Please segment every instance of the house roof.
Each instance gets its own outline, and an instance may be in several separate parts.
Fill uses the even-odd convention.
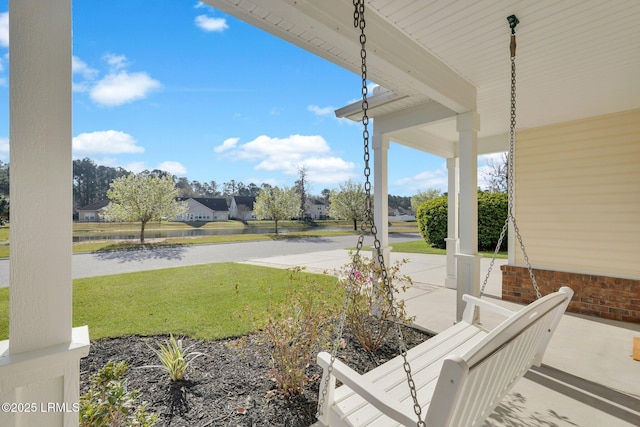
[[[111,201],[107,199],[103,199],[103,200],[98,201],[83,207],[79,208],[78,211],[97,211],[107,206],[110,202]]]
[[[228,211],[229,209],[225,198],[193,198],[192,199],[205,206],[215,211]]]
[[[636,0],[613,0],[566,2],[554,0],[491,1],[461,0],[455,2],[399,0],[366,0],[367,70],[369,79],[383,87],[369,102],[369,116],[377,127],[389,117],[388,123],[399,128],[389,128],[389,140],[446,157],[456,156],[457,150],[456,114],[477,109],[480,117],[478,153],[504,151],[508,141],[510,68],[508,15],[515,14],[521,22],[516,29],[517,40],[518,130],[633,109],[640,108],[640,44],[631,41],[640,39],[640,3]],[[301,1],[279,0],[203,0],[213,6],[358,74],[361,67],[359,31],[353,28],[353,5],[343,0]],[[361,114],[359,102],[337,110],[337,116],[359,120]]]
[[[233,199],[235,200],[236,206],[244,205],[252,209],[256,200],[256,197],[252,196],[234,196]]]

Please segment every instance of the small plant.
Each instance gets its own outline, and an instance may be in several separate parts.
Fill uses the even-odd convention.
[[[263,332],[266,338],[271,344],[270,350],[271,376],[278,385],[279,390],[286,398],[300,394],[304,386],[309,380],[306,371],[319,350],[328,346],[332,330],[331,326],[332,322],[331,313],[336,311],[331,304],[335,297],[330,296],[313,281],[296,284],[296,277],[300,269],[291,270],[290,279],[293,290],[288,299],[282,306],[275,308],[267,320]]]
[[[362,348],[368,351],[373,351],[379,348],[394,325],[393,321],[410,324],[414,319],[407,315],[404,301],[399,298],[401,293],[405,291],[412,282],[411,277],[400,274],[400,267],[408,262],[406,260],[398,261],[392,265],[387,267],[388,285],[394,297],[392,305],[388,300],[386,284],[381,280],[381,269],[378,263],[370,258],[360,257],[355,267],[352,262],[342,267],[339,277],[339,283],[346,289],[350,286],[352,287],[346,321],[350,330]],[[395,320],[392,315],[392,306],[395,310]]]
[[[190,366],[191,362],[197,357],[203,355],[203,353],[189,351],[194,345],[184,348],[181,339],[176,340],[171,333],[169,340],[165,343],[167,345],[159,344],[159,349],[155,349],[149,346],[159,358],[161,365],[153,365],[147,367],[158,367],[164,369],[168,374],[171,381],[179,381],[184,379],[187,370]]]
[[[136,390],[127,391],[127,381],[122,377],[130,367],[125,361],[117,363],[110,361],[95,374],[91,376],[89,390],[80,399],[80,427],[119,427],[128,426],[151,427],[157,422],[157,415],[146,411],[145,403],[138,403],[140,393]]]

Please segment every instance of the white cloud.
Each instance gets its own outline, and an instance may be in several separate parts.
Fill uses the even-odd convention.
[[[214,152],[219,153],[229,150],[235,147],[239,141],[239,138],[229,138],[224,141],[221,145],[214,147]]]
[[[128,65],[127,59],[125,55],[120,55],[108,53],[103,56],[104,61],[108,64],[112,72],[118,71],[124,68]]]
[[[78,74],[82,77],[82,81],[78,82],[73,82],[73,90],[77,92],[85,92],[89,90],[90,83],[95,79],[98,73],[98,70],[88,66],[88,65],[77,56],[72,56],[72,74]]]
[[[307,136],[303,135],[292,135],[286,138],[276,138],[263,135],[247,143],[238,145],[238,141],[231,142],[232,137],[216,148],[220,148],[219,152],[226,151],[225,156],[234,160],[242,160],[257,163],[254,167],[255,170],[283,173],[287,175],[296,176],[298,172],[298,168],[303,165],[307,167],[308,171],[309,181],[323,184],[343,182],[354,176],[355,164],[332,155],[330,147],[324,138],[318,135]],[[227,148],[222,149],[226,142]]]
[[[229,27],[224,18],[218,18],[210,17],[206,15],[200,15],[195,18],[195,25],[204,31],[209,32],[221,32],[229,28]]]
[[[444,165],[440,168],[435,170],[430,170],[424,171],[416,175],[399,179],[395,181],[393,185],[402,189],[403,193],[408,193],[412,194],[418,191],[430,188],[436,188],[447,192],[448,176],[446,168]]]
[[[308,105],[307,110],[315,114],[320,116],[324,116],[332,114],[334,112],[335,108],[331,106],[324,107],[320,107],[316,105]]]
[[[320,184],[336,184],[344,182],[355,177],[354,168],[355,170],[355,163],[345,161],[341,158],[331,156],[333,157],[313,157],[305,160],[303,164],[307,167],[308,181]]]
[[[109,107],[118,106],[138,100],[143,99],[152,91],[161,88],[161,83],[150,77],[147,73],[143,72],[130,73],[126,71],[119,71],[121,72],[109,74],[99,81],[96,84],[90,91],[90,96],[93,101],[100,105]]]
[[[89,133],[83,133],[73,138],[73,152],[75,156],[94,154],[111,154],[134,153],[140,153],[144,152],[144,148],[135,144],[138,142],[130,135],[123,132],[112,130],[107,131],[97,131]]]
[[[156,169],[162,170],[168,172],[173,175],[182,176],[186,176],[187,170],[181,163],[173,161],[166,161],[157,165]]]
[[[122,166],[125,170],[136,173],[139,173],[150,168],[146,167],[145,163],[141,161],[137,161],[139,162],[131,162],[126,164]]]
[[[0,47],[9,47],[9,12],[0,13]]]
[[[201,8],[206,7],[208,6],[201,1],[198,1],[194,7],[195,8]]]
[[[74,55],[72,58],[72,72],[75,74],[81,74],[83,78],[87,79],[91,79],[95,78],[99,71],[90,67],[83,61],[78,57]]]

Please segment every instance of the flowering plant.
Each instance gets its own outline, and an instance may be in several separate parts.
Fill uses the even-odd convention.
[[[339,283],[347,290],[351,289],[346,321],[349,328],[358,342],[365,350],[373,351],[379,348],[395,322],[410,324],[414,319],[407,314],[405,304],[400,297],[413,282],[409,276],[400,274],[400,267],[408,262],[407,260],[397,261],[386,268],[388,280],[383,281],[381,267],[377,261],[364,257],[358,257],[355,261],[342,267],[339,276]]]

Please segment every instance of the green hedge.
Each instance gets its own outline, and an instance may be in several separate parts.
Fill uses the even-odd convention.
[[[478,192],[478,250],[485,251],[490,251],[494,250],[499,238],[500,233],[508,212],[508,196],[504,193],[492,193]],[[419,231],[426,242],[434,247],[442,249],[446,248],[448,203],[448,196],[441,196],[427,201],[420,205],[416,214]],[[501,250],[507,250],[507,240],[506,235],[501,246]]]
[[[447,237],[448,196],[439,196],[431,199],[421,204],[418,208],[416,215],[419,231],[426,242],[437,248],[445,248],[446,244],[444,239]]]

